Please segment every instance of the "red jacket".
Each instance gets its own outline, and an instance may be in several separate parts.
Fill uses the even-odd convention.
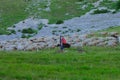
[[[61,42],[62,40],[62,44],[66,44],[66,41],[64,37],[63,36]]]

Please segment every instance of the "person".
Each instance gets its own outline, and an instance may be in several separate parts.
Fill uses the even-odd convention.
[[[71,45],[68,43],[67,43],[66,39],[62,36],[60,36],[60,44],[57,45],[57,47],[60,46],[60,50],[63,51],[65,47],[66,48],[70,48]]]

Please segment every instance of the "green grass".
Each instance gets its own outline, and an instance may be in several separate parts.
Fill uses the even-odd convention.
[[[111,1],[107,0],[103,0],[103,2],[101,2],[100,6],[105,6],[110,9],[115,9],[116,7],[116,2]]]
[[[58,0],[51,0],[51,6],[50,7],[51,11],[49,12],[43,10],[39,11],[38,8],[40,8],[44,9],[46,5],[46,3],[41,3],[43,2],[39,3],[41,5],[37,6],[32,6],[30,10],[29,11],[33,14],[31,15],[36,15],[37,17],[49,19],[49,23],[55,23],[60,20],[62,21],[68,19],[75,17],[81,16],[82,15],[89,11],[93,8],[93,5],[91,4],[89,4],[87,8],[84,10],[81,9],[81,7],[85,4],[87,4],[83,2],[85,2],[86,1],[82,1],[82,4],[76,4],[76,2],[81,2],[78,0],[62,0],[64,1]],[[89,3],[91,3],[94,2],[94,0],[90,0],[86,2]],[[67,14],[69,15],[66,15]]]
[[[105,6],[110,9],[116,9],[117,12],[120,8],[120,0],[119,0],[115,2],[108,0],[103,0],[103,2],[99,5],[101,6]]]
[[[107,33],[112,32],[118,32],[116,33],[120,34],[120,26],[114,26],[116,27],[111,27],[106,29],[95,32],[93,32],[94,34],[94,36],[98,37],[107,37],[111,35],[102,35],[99,33],[104,32],[109,32]],[[89,36],[92,37],[93,37],[93,36]]]
[[[95,10],[92,14],[98,14],[103,13],[107,13],[110,12],[106,9],[104,9],[100,10],[99,9]]]
[[[4,30],[0,30],[0,35],[1,34],[7,33],[6,30],[6,28],[11,26],[20,21],[23,20],[28,17],[28,13],[26,12],[25,11],[26,6],[27,8],[28,2],[24,2],[24,0],[0,0],[0,13],[2,20],[1,18],[0,25],[0,29],[2,28]]]
[[[37,52],[35,51],[0,51],[0,80],[119,80],[120,78],[120,68],[119,70],[120,64],[120,47],[84,47],[83,49],[87,52],[79,53],[81,52],[77,52],[76,48],[67,49],[66,52],[62,53],[58,53],[57,50],[59,49],[45,49]]]
[[[106,29],[102,31],[112,32],[116,32],[120,33],[120,26],[115,26],[117,27],[111,27],[107,29]]]

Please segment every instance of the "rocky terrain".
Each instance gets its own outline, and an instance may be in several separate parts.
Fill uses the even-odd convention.
[[[46,48],[55,48],[58,43],[59,45],[59,36],[51,36],[47,37],[43,37],[35,38],[25,39],[19,38],[21,39],[16,39],[4,41],[0,41],[0,50],[24,50],[24,51],[27,50],[31,50],[29,51],[36,50],[40,50]],[[77,47],[90,46],[104,46],[102,47],[109,46],[114,46],[118,45],[118,42],[116,38],[112,37],[109,36],[114,34],[116,35],[119,33],[113,32],[109,33],[105,32],[102,32],[98,34],[105,37],[95,37],[95,34],[90,34],[80,35],[76,34],[72,36],[65,36],[66,39],[69,44],[73,47]],[[107,37],[108,36],[110,37]]]
[[[105,29],[110,27],[119,26],[120,26],[120,13],[113,14],[111,13],[107,13],[105,14],[100,14],[92,15],[88,15],[88,14],[83,16],[74,18],[69,20],[65,20],[63,24],[48,24],[48,20],[46,19],[36,19],[30,18],[20,22],[16,24],[15,23],[15,28],[11,27],[7,29],[15,30],[16,32],[16,34],[8,35],[2,35],[0,36],[0,40],[8,40],[17,38],[21,38],[22,34],[23,33],[19,31],[22,31],[23,29],[30,28],[35,29],[37,30],[40,24],[44,24],[43,25],[42,29],[37,32],[38,33],[33,35],[35,36],[32,36],[36,38],[44,36],[48,37],[46,36],[58,35],[56,36],[63,35],[72,35],[76,33],[80,35],[82,34],[86,34],[92,32]]]
[[[89,38],[88,35],[92,34],[92,32],[93,32],[106,29],[110,27],[120,26],[120,12],[113,13],[115,12],[115,9],[109,9],[106,7],[99,7],[100,3],[104,0],[100,0],[93,3],[93,4],[96,9],[93,9],[88,12],[84,15],[79,17],[75,17],[71,19],[67,20],[64,20],[64,22],[60,24],[49,24],[49,20],[47,19],[41,19],[33,17],[29,17],[29,18],[19,22],[19,23],[14,24],[13,26],[8,28],[9,31],[10,29],[13,33],[9,35],[0,35],[0,50],[36,50],[44,48],[55,47],[55,45],[59,43],[59,36],[61,35],[65,36],[68,42],[69,43],[73,46],[87,46],[85,45],[94,46],[112,46],[117,45],[116,39],[112,37],[110,37],[110,33],[108,36],[104,37],[95,37],[93,36]],[[107,13],[99,14],[93,14],[95,10],[108,10],[108,12]],[[51,0],[49,0],[45,3],[47,3],[47,7],[43,10],[47,11],[50,11]],[[86,6],[87,5],[83,5],[83,10]],[[117,0],[112,0],[113,2]],[[29,8],[25,9],[28,10]],[[31,37],[28,39],[26,38]],[[33,4],[36,5],[36,3]],[[41,10],[40,7],[39,10]],[[29,32],[24,32],[27,31]],[[29,30],[31,31],[28,31]]]

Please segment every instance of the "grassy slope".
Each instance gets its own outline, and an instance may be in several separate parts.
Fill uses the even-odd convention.
[[[115,2],[108,0],[103,0],[103,2],[99,5],[101,6],[105,6],[109,9],[116,9],[116,2]]]
[[[101,31],[102,32],[116,32],[120,34],[120,26],[115,26],[117,27],[111,27],[107,29],[101,30],[97,32],[94,32],[94,33],[96,36],[101,36],[99,35]],[[102,35],[101,37],[103,37]],[[104,37],[106,37],[105,35]]]
[[[12,0],[12,3],[11,0],[0,0],[0,14],[2,17],[0,18],[2,18],[0,22],[1,26],[0,24],[0,34],[2,34],[6,33],[6,28],[11,26],[20,21],[23,20],[31,14],[32,14],[31,16],[38,14],[37,15],[37,16],[42,18],[46,18],[50,20],[50,23],[56,23],[58,19],[59,20],[62,20],[69,19],[73,17],[82,15],[88,11],[92,8],[92,5],[88,5],[90,6],[85,10],[81,10],[81,6],[78,4],[76,4],[74,3],[79,1],[77,0],[63,0],[65,1],[57,0],[51,0],[51,7],[50,5],[51,11],[49,12],[47,12],[43,10],[41,11],[38,10],[38,8],[42,8],[44,9],[46,5],[47,2],[42,2],[38,4],[40,4],[39,6],[35,5],[34,7],[34,3],[36,2],[32,3],[30,2],[32,1],[26,2],[23,0]],[[26,13],[25,10],[28,7],[29,9]],[[90,0],[89,2],[94,2],[94,0]],[[67,13],[70,15],[65,15]],[[83,5],[86,3],[81,4]],[[32,6],[30,7],[27,6]]]
[[[120,68],[119,70],[120,64],[120,47],[86,47],[84,48],[86,52],[82,54],[77,52],[77,51],[73,48],[69,50],[63,54],[57,54],[56,51],[58,49],[52,49],[42,50],[38,52],[24,52],[16,51],[14,52],[0,51],[0,80],[49,80],[47,79],[52,80],[119,80],[120,78]],[[120,29],[119,29],[120,27],[115,27],[117,28],[111,28],[105,31],[119,31]],[[4,0],[0,0],[0,1],[3,1]],[[10,23],[12,23],[11,20]],[[19,0],[15,0],[17,1]],[[6,4],[8,4],[7,2]],[[0,3],[1,5],[1,2]]]
[[[31,15],[31,16],[36,15],[35,17],[46,18],[50,20],[49,24],[50,23],[55,23],[59,20],[64,20],[69,19],[74,17],[83,15],[84,14],[92,9],[93,9],[93,5],[91,3],[95,2],[98,0],[61,0],[63,1],[59,0],[51,0],[51,5],[50,7],[51,11],[49,12],[42,10],[37,10],[40,8],[45,9],[47,2],[43,2],[39,3],[39,6],[36,2],[38,1],[36,0],[32,0],[28,2],[25,2],[25,0],[12,0],[12,3],[11,0],[0,0],[0,15],[2,16],[0,20],[1,20],[0,23],[0,34],[2,34],[6,33],[6,28],[11,26],[20,21],[25,19],[26,18]],[[110,8],[114,8],[114,5],[115,3],[108,1],[104,1],[104,3],[101,3],[101,6],[106,6]],[[83,5],[88,5],[88,7],[83,10],[82,9]],[[80,2],[82,1],[82,3],[80,4],[75,2]],[[26,13],[25,10],[25,9],[28,9]],[[33,1],[33,3],[30,2]],[[46,1],[48,0],[43,0]],[[35,5],[36,4],[38,5]]]
[[[50,5],[51,11],[49,12],[45,11],[41,11],[39,14],[39,11],[37,9],[38,7],[34,6],[33,9],[35,10],[31,10],[34,12],[32,13],[37,13],[37,16],[42,18],[46,18],[50,20],[49,24],[50,23],[55,23],[59,20],[64,20],[72,18],[78,16],[76,17],[83,15],[84,14],[93,8],[94,7],[90,4],[93,2],[94,2],[94,0],[90,0],[85,3],[86,2],[82,2],[81,6],[80,4],[76,4],[76,2],[81,2],[78,0],[61,0],[63,1],[59,0],[51,0],[51,7]],[[84,10],[81,9],[82,6],[88,3],[89,3],[88,7]],[[41,3],[39,7],[42,7],[41,6],[41,4],[43,9],[44,7],[42,6],[46,6],[46,4]],[[64,15],[67,13],[69,15]]]
[[[6,29],[8,27],[9,27],[18,22],[21,20],[25,19],[28,15],[29,14],[24,11],[28,3],[29,2],[24,2],[24,0],[11,0],[13,1],[9,0],[0,0],[0,11],[2,18],[1,16],[2,20],[0,22],[0,34],[2,34],[6,32],[5,28]]]
[[[117,27],[111,27],[107,29],[106,29],[102,31],[111,32],[118,32],[120,35],[120,26],[115,26]]]
[[[66,51],[68,52],[62,53],[56,53],[57,49],[51,49],[43,50],[36,52],[16,52],[18,51],[13,52],[1,51],[0,54],[0,80],[119,80],[120,78],[120,68],[119,70],[120,64],[120,48],[118,47],[112,47],[114,48],[108,47],[86,47],[83,49],[87,52],[82,53],[78,53],[75,48],[73,48]]]

